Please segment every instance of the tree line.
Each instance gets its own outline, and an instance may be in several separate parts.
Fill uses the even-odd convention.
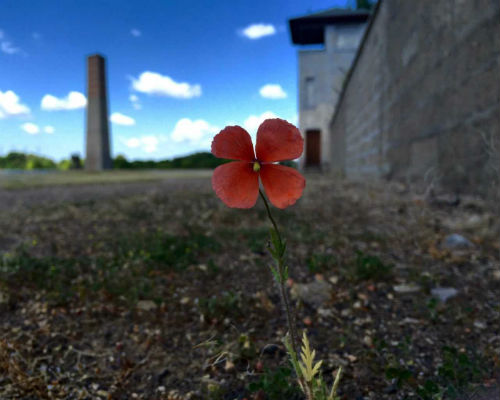
[[[162,160],[129,160],[123,155],[116,156],[113,160],[113,169],[213,169],[220,165],[230,161],[214,157],[210,152],[198,152],[193,154],[185,156]],[[46,157],[33,154],[28,154],[20,152],[11,152],[4,156],[0,156],[0,169],[29,170],[74,170],[83,169],[85,160],[80,159],[78,155],[72,155],[70,159],[64,159],[58,162]],[[286,161],[280,163],[290,167],[297,168],[297,163],[292,161]]]
[[[228,161],[222,160],[215,157],[210,152],[199,152],[190,155],[163,160],[129,160],[123,155],[119,155],[113,159],[113,169],[185,169],[189,168],[198,169],[208,168],[212,169]],[[48,170],[59,170],[82,169],[84,166],[84,160],[81,160],[77,155],[73,155],[70,159],[64,159],[58,162],[46,157],[33,154],[28,154],[20,152],[11,152],[4,156],[0,156],[0,169],[35,170],[39,169]]]

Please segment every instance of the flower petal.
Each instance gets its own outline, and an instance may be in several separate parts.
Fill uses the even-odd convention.
[[[305,184],[305,179],[296,169],[275,164],[264,164],[261,166],[260,175],[265,191],[272,204],[278,208],[282,209],[292,205],[301,197]]]
[[[298,129],[293,125],[282,119],[266,119],[260,126],[257,131],[256,152],[258,160],[266,162],[272,162],[297,159],[302,154],[304,141]]]
[[[258,179],[259,174],[253,171],[252,163],[241,161],[237,161],[221,165],[216,168],[212,177],[212,186],[217,196],[228,206],[234,208],[250,208],[254,206],[256,202],[259,188]]]
[[[211,148],[212,154],[217,157],[236,160],[249,161],[255,160],[255,157],[251,138],[247,131],[239,126],[227,126],[214,137]]]

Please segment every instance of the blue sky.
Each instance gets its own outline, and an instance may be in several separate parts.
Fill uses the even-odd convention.
[[[0,156],[13,150],[36,153],[59,160],[77,152],[84,157],[85,83],[85,57],[98,52],[107,58],[108,88],[112,155],[123,154],[132,159],[163,159],[209,149],[212,136],[229,123],[243,126],[253,133],[262,119],[275,116],[297,123],[297,47],[291,44],[287,19],[336,6],[345,6],[350,0],[267,0],[235,1],[99,0],[0,0]]]

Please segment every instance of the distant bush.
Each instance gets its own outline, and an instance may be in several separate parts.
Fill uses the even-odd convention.
[[[0,168],[7,169],[22,169],[26,170],[41,169],[56,169],[57,165],[54,161],[48,158],[35,155],[31,154],[26,154],[18,152],[11,152],[2,158],[0,155]]]
[[[218,159],[208,152],[201,152],[193,154],[187,156],[179,157],[169,160],[162,160],[158,161],[150,160],[141,160],[131,161],[127,160],[125,156],[119,154],[113,161],[113,167],[116,169],[199,169],[208,168],[212,169],[228,161],[226,160]]]
[[[58,163],[57,168],[64,171],[72,169],[71,168],[72,164],[71,160],[65,159],[63,160],[62,160]]]
[[[26,155],[22,153],[12,152],[7,155],[8,156],[2,157],[0,157],[0,167],[3,168],[20,169],[24,169],[26,165]]]
[[[30,170],[37,169],[55,169],[57,168],[57,164],[52,160],[47,158],[34,155],[28,155],[26,165],[26,169]]]

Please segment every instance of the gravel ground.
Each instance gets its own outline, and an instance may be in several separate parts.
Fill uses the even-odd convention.
[[[0,277],[0,398],[123,399],[301,399],[287,373],[288,363],[281,340],[285,332],[285,322],[268,267],[271,260],[266,250],[269,224],[262,203],[249,210],[227,209],[213,194],[208,178],[117,184],[43,187],[38,189],[0,190],[0,252],[4,253]],[[500,251],[498,217],[479,199],[462,197],[459,201],[430,201],[400,185],[363,184],[345,181],[334,182],[319,175],[310,175],[303,198],[291,209],[273,211],[288,241],[289,285],[297,314],[299,330],[306,329],[323,367],[324,378],[328,383],[340,365],[344,371],[338,395],[343,399],[419,399],[458,398],[486,386],[486,399],[499,398],[495,384],[500,366]]]

